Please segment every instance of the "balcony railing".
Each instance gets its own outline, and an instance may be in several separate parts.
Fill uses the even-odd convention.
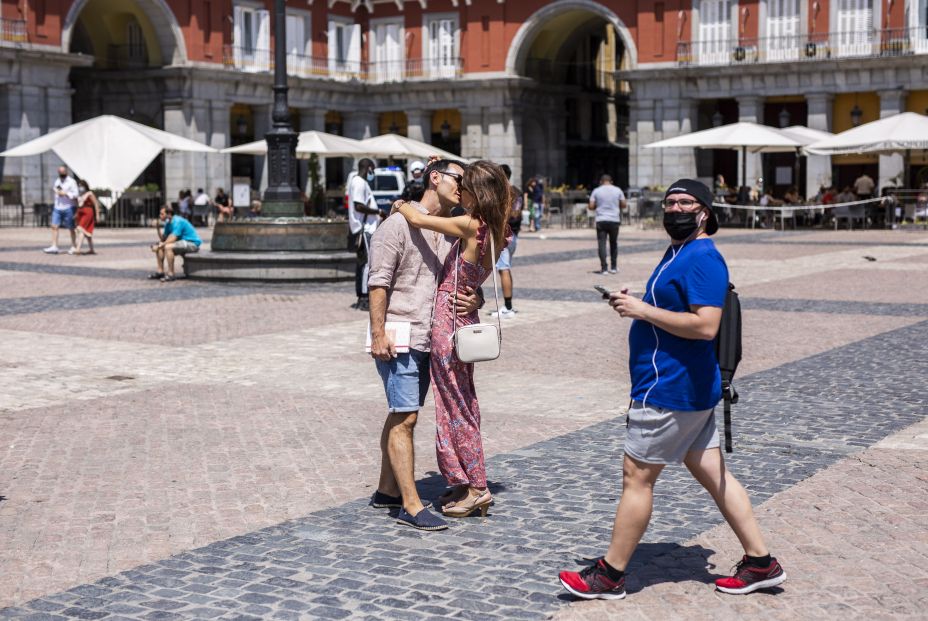
[[[24,43],[28,41],[26,22],[25,20],[16,20],[0,18],[0,42],[5,43]]]
[[[287,54],[287,70],[289,75],[304,78],[326,78],[340,80],[358,80],[382,83],[421,79],[440,79],[461,77],[463,64],[461,58],[435,59],[416,59],[376,62],[344,61],[322,57],[314,57],[295,54]],[[271,50],[261,50],[231,46],[225,46],[223,52],[223,62],[225,66],[244,72],[267,73],[274,70],[273,54]]]
[[[734,40],[714,40],[677,43],[677,63],[681,66],[738,65],[764,63],[813,61],[827,59],[899,56],[928,53],[928,27],[913,28],[887,29],[879,31],[858,31],[823,33],[813,33],[801,35],[761,38],[742,38]]]

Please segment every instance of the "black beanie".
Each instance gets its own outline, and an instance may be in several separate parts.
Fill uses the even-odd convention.
[[[688,194],[694,197],[697,202],[709,209],[709,218],[706,225],[706,234],[711,235],[717,232],[719,225],[713,207],[713,195],[710,189],[703,183],[697,180],[691,179],[680,179],[671,184],[668,188],[665,194],[664,199],[671,194],[680,193]]]

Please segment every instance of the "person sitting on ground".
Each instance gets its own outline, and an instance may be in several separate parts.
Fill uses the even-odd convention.
[[[95,223],[99,218],[100,208],[100,204],[94,193],[90,190],[87,181],[81,180],[77,183],[80,194],[78,201],[78,208],[76,218],[76,228],[78,236],[75,248],[70,249],[68,254],[73,254],[80,255],[82,243],[85,237],[88,241],[89,250],[88,254],[96,254],[94,248],[92,239]]]
[[[175,256],[197,253],[201,244],[201,240],[188,220],[174,215],[172,207],[165,204],[160,210],[159,219],[155,224],[159,239],[158,243],[152,245],[151,249],[157,256],[157,271],[149,275],[149,279],[156,279],[162,282],[170,282],[175,280],[174,264]],[[159,223],[164,225],[163,231],[157,229]],[[167,272],[163,267],[167,260]]]
[[[222,222],[228,222],[232,220],[234,216],[234,209],[232,206],[230,197],[225,193],[224,189],[220,187],[217,191],[214,201],[217,211],[217,221]]]

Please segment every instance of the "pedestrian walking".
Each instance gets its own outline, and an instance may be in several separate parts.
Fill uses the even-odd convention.
[[[431,335],[431,379],[436,411],[437,454],[440,471],[452,489],[439,499],[444,516],[466,517],[477,511],[485,514],[493,498],[488,488],[481,432],[481,414],[474,386],[474,364],[461,362],[455,353],[454,325],[470,325],[479,322],[478,312],[455,318],[451,302],[461,284],[476,289],[492,272],[502,250],[508,245],[511,235],[507,222],[511,207],[511,187],[502,169],[492,162],[479,161],[467,166],[462,175],[449,171],[442,174],[456,180],[466,215],[444,218],[424,214],[410,203],[403,203],[399,210],[411,226],[458,238],[445,261],[435,303]],[[490,253],[491,239],[497,255]]]
[[[452,247],[452,240],[447,236],[411,227],[405,218],[397,214],[387,218],[372,236],[369,279],[370,297],[371,354],[384,384],[388,413],[380,438],[381,470],[377,488],[370,503],[377,508],[399,508],[397,522],[423,530],[443,530],[448,524],[426,508],[419,496],[414,479],[414,434],[418,412],[423,405],[430,381],[430,352],[432,344],[432,322],[442,267]],[[463,163],[449,160],[430,162],[424,177],[427,185],[421,201],[410,203],[412,209],[445,219],[460,201],[459,179],[463,173]],[[398,352],[396,342],[386,329],[387,321],[409,325],[408,351]],[[471,288],[459,294],[457,313],[469,317],[481,304]]]
[[[597,235],[600,266],[599,274],[617,274],[618,235],[621,223],[621,212],[625,209],[627,204],[625,196],[622,190],[613,184],[612,176],[605,174],[600,177],[600,185],[591,192],[588,209],[595,212],[595,222]],[[607,273],[606,250],[607,238],[609,245],[609,267]]]
[[[745,489],[724,465],[713,409],[721,397],[721,379],[713,341],[718,330],[729,283],[727,265],[710,238],[718,229],[711,190],[699,181],[683,179],[671,184],[664,197],[664,227],[672,242],[649,279],[645,296],[639,300],[623,290],[610,295],[610,303],[619,316],[633,319],[629,334],[631,398],[624,451],[623,488],[607,553],[581,572],[561,571],[560,583],[572,594],[582,599],[620,599],[625,597],[625,573],[629,561],[651,519],[654,484],[666,465],[683,463],[699,483],[708,491],[743,546],[744,554],[732,577],[717,579],[716,588],[722,592],[741,594],[781,584],[787,577],[778,561],[769,554]]]
[[[349,247],[356,252],[357,261],[355,283],[357,302],[351,307],[365,311],[369,310],[368,275],[368,264],[370,240],[380,221],[380,213],[370,185],[375,179],[375,164],[370,158],[363,158],[358,163],[357,174],[349,181],[348,190]]]
[[[540,176],[536,175],[535,177],[531,178],[526,186],[526,191],[528,199],[529,217],[529,232],[541,231],[541,224],[544,208],[544,186]]]
[[[491,316],[514,317],[517,313],[512,304],[513,294],[512,260],[516,250],[518,241],[518,235],[521,229],[522,222],[523,194],[520,188],[512,186],[512,206],[508,222],[512,233],[512,238],[509,244],[500,254],[496,267],[499,274],[500,285],[504,298],[504,308],[491,313]],[[507,178],[511,180],[511,168],[506,164],[502,164],[501,167]]]
[[[76,243],[76,236],[74,226],[74,219],[79,191],[77,184],[64,165],[58,168],[58,176],[53,183],[54,203],[51,221],[52,241],[51,245],[42,251],[49,254],[58,254],[60,250],[58,246],[59,230],[62,226],[68,230],[71,238],[71,248],[69,252],[74,250]]]
[[[75,248],[69,250],[69,254],[81,255],[82,240],[87,239],[89,249],[87,254],[95,254],[93,242],[93,234],[96,222],[99,218],[100,210],[100,204],[96,196],[90,189],[88,183],[82,179],[78,184],[79,193],[78,204],[79,205],[76,216],[76,227],[78,235]]]

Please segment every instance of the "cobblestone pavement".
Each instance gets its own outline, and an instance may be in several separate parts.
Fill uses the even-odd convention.
[[[617,497],[626,395],[626,324],[599,302],[592,283],[641,288],[665,244],[657,232],[622,230],[619,278],[590,274],[597,264],[590,230],[522,236],[515,266],[517,318],[505,324],[503,359],[477,369],[490,476],[498,503],[488,518],[458,521],[449,532],[425,535],[396,526],[386,513],[366,507],[379,460],[376,446],[383,406],[378,378],[360,349],[365,320],[349,309],[353,286],[236,286],[182,282],[164,285],[139,280],[151,268],[144,246],[149,231],[101,231],[97,257],[46,256],[39,253],[48,231],[0,230],[0,339],[4,389],[0,396],[0,606],[0,618],[480,618],[732,617],[764,613],[778,618],[916,616],[924,609],[928,577],[924,514],[928,506],[926,400],[924,396],[928,236],[904,232],[721,232],[717,240],[745,302],[745,360],[741,367],[732,468],[749,488],[773,550],[785,563],[791,579],[780,592],[744,598],[720,597],[708,584],[738,558],[737,545],[706,497],[677,468],[661,478],[652,526],[633,562],[627,601],[573,603],[559,592],[555,572],[604,550]],[[417,436],[417,474],[426,497],[442,490],[433,455],[431,406],[425,407]]]

